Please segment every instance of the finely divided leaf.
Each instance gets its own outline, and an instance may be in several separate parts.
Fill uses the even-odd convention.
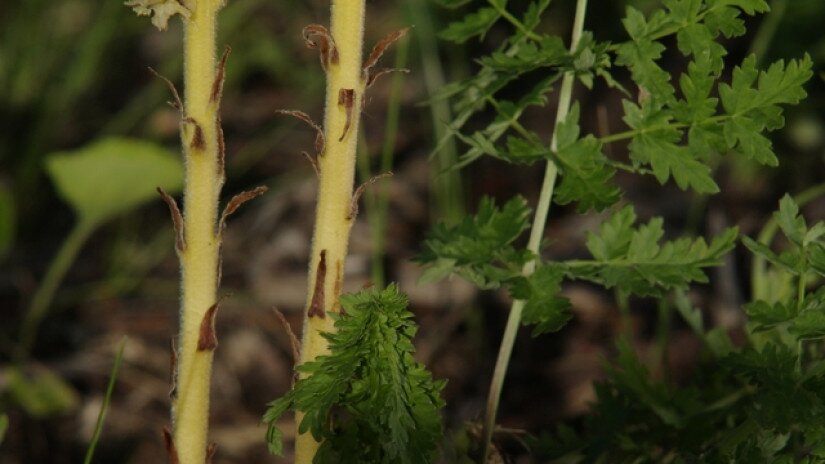
[[[301,411],[305,415],[299,426],[299,432],[310,431],[322,443],[314,462],[413,463],[433,463],[437,445],[441,437],[440,409],[444,404],[439,394],[445,383],[433,380],[424,367],[413,359],[412,339],[416,330],[411,313],[406,309],[408,301],[394,284],[383,290],[371,289],[341,297],[342,313],[335,320],[336,332],[324,334],[329,343],[330,354],[298,367],[306,376],[297,381],[293,390],[284,397],[270,404],[264,420],[270,426],[267,435],[270,452],[282,452],[281,435],[275,423],[287,410]]]
[[[477,216],[465,218],[463,222],[453,227],[438,224],[432,228],[425,243],[425,249],[416,260],[427,266],[421,281],[429,282],[443,278],[452,273],[456,273],[482,288],[497,288],[503,283],[520,275],[521,267],[530,257],[529,252],[516,250],[512,244],[529,226],[528,218],[531,211],[522,197],[516,197],[507,202],[503,207],[498,208],[488,196],[481,200]]]
[[[577,209],[580,214],[592,209],[600,211],[616,203],[621,196],[621,192],[611,181],[616,171],[607,164],[607,160],[601,151],[602,145],[592,134],[579,139],[579,105],[575,104],[566,119],[558,124],[556,130],[557,150],[556,157],[562,171],[561,181],[555,195],[555,202],[564,205],[574,201],[579,203]]]
[[[522,318],[522,324],[535,326],[532,332],[532,336],[558,331],[572,318],[571,305],[568,299],[560,296],[561,284],[565,271],[560,267],[547,264],[539,266],[530,276],[516,281],[511,291],[513,297],[525,301]]]
[[[765,71],[759,71],[756,67],[756,56],[750,56],[740,66],[735,68],[731,84],[719,84],[719,91],[722,103],[729,119],[724,125],[725,139],[729,147],[763,164],[774,166],[779,162],[773,153],[770,141],[761,134],[764,130],[772,131],[784,126],[781,104],[796,104],[806,96],[803,86],[812,76],[812,60],[806,55],[800,60],[792,60],[786,66],[784,61],[775,62]]]
[[[720,265],[722,256],[733,248],[737,233],[735,228],[728,229],[708,244],[701,238],[693,239],[685,238],[661,242],[664,233],[662,220],[658,217],[637,228],[631,227],[636,215],[630,206],[616,213],[598,232],[589,234],[586,245],[595,259],[591,261],[569,261],[565,263],[566,271],[571,277],[597,282],[609,288],[616,287],[624,291],[641,296],[660,296],[670,289],[685,289],[692,282],[704,283],[708,281],[703,269]]]
[[[658,110],[651,105],[638,106],[630,101],[624,100],[625,115],[624,120],[630,127],[638,132],[633,138],[629,146],[631,159],[637,164],[650,165],[658,181],[663,184],[672,176],[680,188],[684,190],[690,187],[700,193],[715,193],[720,190],[712,177],[710,168],[698,160],[689,148],[678,145],[682,138],[682,132],[671,124],[672,116],[666,111]]]
[[[467,15],[461,20],[450,24],[439,34],[442,39],[448,40],[457,43],[463,43],[469,39],[476,36],[483,36],[492,25],[499,19],[500,15],[494,8],[488,7],[484,7],[473,13]]]

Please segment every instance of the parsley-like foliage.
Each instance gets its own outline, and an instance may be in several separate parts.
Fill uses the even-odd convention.
[[[445,86],[437,97],[451,100],[455,116],[448,135],[466,145],[455,169],[486,156],[517,165],[545,164],[546,175],[532,226],[527,202],[519,196],[498,206],[485,197],[475,216],[454,227],[435,225],[418,260],[425,266],[425,281],[457,275],[484,289],[505,288],[514,299],[488,403],[496,404],[515,337],[513,320],[534,326],[533,335],[560,330],[572,316],[571,303],[561,294],[566,281],[583,280],[611,289],[626,303],[629,296],[657,299],[663,311],[675,307],[706,345],[712,369],[697,378],[697,386],[683,389],[658,379],[625,341],[619,343],[617,360],[607,368],[608,378],[596,386],[597,399],[580,432],[565,427],[534,442],[536,455],[565,462],[817,462],[825,457],[825,359],[820,353],[825,332],[825,290],[806,292],[811,278],[825,277],[825,225],[808,226],[790,196],[782,200],[776,219],[790,246],[781,252],[745,236],[743,243],[795,286],[744,306],[750,320],[745,347],[737,347],[722,328],[705,331],[701,312],[691,306],[686,294],[691,285],[709,282],[706,271],[723,263],[723,257],[734,248],[739,231],[732,227],[711,238],[671,237],[662,218],[654,217],[639,225],[632,206],[619,207],[623,193],[613,179],[617,172],[652,176],[659,182],[706,195],[720,192],[713,170],[725,156],[735,155],[768,167],[779,163],[768,134],[785,126],[783,110],[807,97],[803,86],[813,75],[811,58],[807,55],[759,68],[755,55],[733,63],[723,42],[745,34],[746,17],[770,10],[766,0],[665,0],[648,14],[629,6],[622,21],[627,38],[617,42],[602,41],[598,33],[574,28],[574,44],[568,48],[562,39],[545,33],[540,23],[552,1],[534,0],[518,4],[504,0],[441,0],[451,8],[466,8],[468,13],[442,31],[442,38],[461,44],[476,39],[491,43],[491,28],[510,30],[492,52],[475,60],[479,68],[468,79]],[[561,205],[574,205],[578,213],[611,212],[598,230],[581,236],[591,258],[547,261],[539,244],[551,201]],[[614,133],[594,134],[583,130],[581,105],[571,102],[571,76],[585,87],[607,86],[620,91],[623,127]],[[559,81],[559,120],[534,128],[524,117],[527,108],[545,106]],[[484,456],[495,417],[495,409],[485,417]],[[676,73],[662,67],[663,58],[678,59],[685,61]],[[533,227],[526,250],[519,248],[529,227]],[[585,2],[577,2],[577,20],[582,18]]]
[[[825,221],[809,227],[792,198],[785,196],[775,217],[787,241],[785,249],[778,254],[767,244],[743,237],[743,241],[752,252],[765,258],[777,272],[791,276],[789,290],[744,305],[750,320],[745,346],[737,348],[718,330],[703,332],[701,320],[690,323],[705,342],[711,356],[699,367],[691,385],[680,388],[654,377],[625,342],[619,342],[619,354],[614,366],[608,367],[608,378],[596,386],[597,399],[580,432],[565,426],[532,440],[536,454],[542,458],[586,462],[624,462],[643,456],[657,462],[820,462],[825,460],[825,361],[821,348],[825,332],[825,286],[808,292],[812,277],[824,277],[821,258],[825,244]]]
[[[304,416],[299,426],[300,433],[309,432],[322,444],[313,461],[317,463],[406,463],[413,464],[433,462],[437,443],[441,440],[441,425],[440,410],[444,404],[440,396],[444,381],[433,381],[429,372],[412,357],[414,349],[412,342],[416,327],[407,308],[408,300],[394,284],[383,290],[371,289],[341,296],[342,315],[328,314],[335,319],[336,332],[325,334],[331,353],[297,367],[302,376],[285,396],[270,403],[263,420],[268,424],[267,439],[270,453],[282,455],[282,434],[275,423],[288,410],[303,412]]]

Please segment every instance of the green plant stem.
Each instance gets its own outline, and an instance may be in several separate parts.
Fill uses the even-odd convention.
[[[456,164],[458,157],[455,140],[450,134],[448,121],[452,120],[451,109],[446,99],[431,99],[430,108],[433,125],[433,134],[440,147],[435,152],[435,161],[431,176],[433,180],[433,213],[447,224],[456,224],[464,216],[464,192],[459,170],[448,169]],[[420,49],[422,74],[428,96],[432,97],[437,91],[445,86],[444,73],[438,53],[437,32],[426,0],[409,0],[406,2],[411,23],[416,25],[412,32],[416,38]]]
[[[111,371],[106,391],[96,423],[94,432],[84,459],[84,464],[91,464],[93,456],[103,428],[103,424],[108,410],[109,405],[123,357],[123,354],[127,338],[124,336],[119,345],[117,352]]]
[[[658,318],[656,327],[655,338],[655,343],[651,361],[654,366],[660,368],[662,374],[662,378],[667,378],[669,374],[668,367],[668,343],[670,339],[671,327],[671,319],[672,311],[670,299],[663,298],[658,301],[657,314]]]
[[[386,234],[389,203],[389,191],[387,182],[383,181],[377,185],[378,192],[374,204],[374,211],[368,212],[372,222],[371,232],[373,237],[372,262],[372,275],[373,283],[379,288],[384,288],[386,279],[384,265]],[[387,108],[386,124],[384,134],[384,138],[378,174],[392,172],[399,125],[400,105],[406,73],[398,72],[393,75]],[[399,69],[406,68],[409,52],[409,41],[402,41],[398,44],[394,67]],[[365,177],[364,181],[370,180]]]
[[[628,343],[632,343],[634,335],[632,318],[630,310],[629,297],[628,293],[622,291],[617,288],[614,292],[614,296],[618,306],[621,324],[620,336],[624,338]]]
[[[51,262],[45,276],[38,287],[30,303],[22,324],[18,357],[27,357],[34,345],[39,327],[48,312],[57,289],[91,233],[96,228],[96,224],[90,221],[81,219],[75,225],[62,244],[59,250]]]
[[[788,4],[788,0],[774,0],[771,4],[770,12],[766,14],[759,27],[751,43],[750,53],[756,56],[757,64],[761,63],[766,55],[772,41],[785,14]]]
[[[496,363],[487,400],[487,405],[483,427],[482,443],[483,463],[488,461],[490,444],[495,426],[497,411],[502,389],[525,304],[524,300],[514,300],[509,314]],[[547,161],[544,178],[528,243],[528,250],[538,257],[558,172],[557,166],[551,161]],[[556,125],[566,118],[571,105],[574,77],[573,73],[566,73],[563,78],[556,117]],[[587,4],[587,0],[577,0],[576,10],[570,47],[571,52],[577,48],[583,30]],[[529,276],[534,272],[537,260],[532,260],[524,265],[522,275]],[[554,128],[551,144],[551,151],[556,151],[556,132]]]
[[[799,275],[797,280],[796,311],[796,315],[800,314],[803,308],[804,304],[806,285],[806,272],[808,268],[808,262],[806,256],[806,251],[803,246],[802,251],[803,261],[801,267],[802,270]],[[803,344],[803,340],[799,339],[797,342],[797,350],[796,371],[798,374],[802,373]]]
[[[530,30],[520,21],[505,9],[500,2],[492,0],[488,0],[488,2],[496,11],[502,17],[509,22],[520,32],[525,36],[535,41],[541,40],[541,36]]]

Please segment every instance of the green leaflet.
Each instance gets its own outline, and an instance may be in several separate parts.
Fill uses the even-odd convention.
[[[283,397],[271,403],[263,419],[268,425],[267,440],[270,452],[279,456],[282,452],[282,434],[275,423],[287,410],[302,411],[305,415],[299,426],[300,432],[310,431],[315,438],[323,442],[313,462],[320,463],[357,462],[368,463],[434,463],[436,447],[441,438],[440,408],[445,404],[439,394],[444,385],[444,381],[434,381],[424,366],[414,360],[412,339],[416,330],[412,315],[407,309],[408,300],[394,284],[383,290],[372,289],[341,296],[342,316],[334,315],[336,332],[325,335],[332,353],[297,368],[307,376],[297,381],[293,389]]]
[[[463,43],[469,39],[476,36],[483,36],[492,25],[498,20],[500,16],[493,7],[484,7],[466,16],[461,20],[450,24],[445,30],[440,33],[440,38],[458,43]]]
[[[420,281],[429,282],[441,279],[452,273],[456,273],[481,288],[496,288],[520,275],[523,264],[530,258],[530,254],[525,251],[516,250],[512,243],[529,227],[529,218],[530,210],[522,197],[515,197],[500,208],[488,196],[481,200],[477,214],[473,217],[468,217],[461,223],[451,228],[441,223],[433,227],[424,243],[424,250],[415,260],[427,267]]]
[[[683,134],[671,124],[672,115],[666,110],[658,110],[652,105],[637,106],[625,99],[624,103],[625,115],[624,120],[636,133],[629,146],[630,156],[634,163],[651,166],[658,181],[663,184],[672,176],[681,189],[691,188],[701,193],[716,193],[720,190],[711,176],[710,167],[700,161],[691,150],[678,144]]]
[[[616,170],[607,165],[607,159],[601,151],[602,145],[592,134],[579,139],[580,130],[578,124],[580,107],[576,103],[571,110],[566,120],[559,123],[556,129],[557,150],[556,157],[562,170],[561,182],[555,193],[555,202],[563,205],[576,201],[578,202],[578,212],[583,213],[592,209],[600,211],[614,204],[619,200],[622,192],[611,182]]]
[[[571,277],[600,283],[608,288],[616,287],[625,292],[642,296],[661,296],[668,290],[685,288],[692,282],[702,283],[708,281],[703,268],[720,265],[722,256],[732,249],[738,233],[736,228],[728,229],[709,244],[702,238],[693,239],[685,238],[661,242],[664,233],[662,218],[655,218],[646,224],[633,228],[636,218],[632,207],[628,206],[614,214],[601,228],[599,232],[588,234],[587,247],[593,256],[593,260],[563,262],[565,270]]]
[[[775,130],[784,126],[781,104],[796,104],[807,95],[802,86],[813,76],[811,58],[806,55],[800,61],[792,60],[786,66],[784,61],[778,61],[762,72],[756,69],[756,59],[752,56],[746,59],[741,66],[735,68],[731,84],[720,84],[719,89],[722,104],[729,118],[724,124],[724,136],[729,147],[762,164],[774,166],[779,162],[773,153],[770,141],[761,134],[764,130]]]
[[[533,337],[546,333],[555,332],[563,328],[572,317],[571,305],[568,299],[560,296],[561,284],[564,274],[563,270],[557,266],[547,265],[542,265],[528,277],[519,280],[514,283],[511,293],[514,298],[525,300],[522,319],[523,325],[534,325],[532,333]]]

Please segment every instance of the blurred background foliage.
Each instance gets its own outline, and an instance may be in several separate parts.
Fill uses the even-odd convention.
[[[118,339],[128,333],[124,362],[98,449],[98,462],[154,462],[164,459],[159,429],[168,423],[168,340],[176,331],[178,284],[172,231],[165,205],[151,197],[114,206],[88,205],[96,226],[84,231],[67,262],[60,252],[71,238],[78,208],[54,180],[63,176],[102,195],[98,175],[130,188],[139,172],[108,173],[96,165],[48,175],[49,158],[62,151],[77,154],[110,137],[126,137],[125,146],[108,148],[115,157],[150,141],[155,150],[178,152],[178,114],[166,104],[169,90],[146,70],[149,65],[177,83],[181,83],[181,31],[177,20],[162,34],[116,0],[13,0],[0,3],[0,309],[0,462],[79,462],[91,437]],[[315,53],[305,49],[299,31],[309,23],[328,23],[328,1],[229,0],[221,16],[220,43],[232,46],[222,111],[227,143],[227,195],[264,183],[272,192],[231,223],[226,245],[223,292],[232,292],[218,323],[222,339],[214,378],[213,438],[221,447],[215,462],[258,462],[268,460],[258,419],[266,401],[288,389],[291,365],[288,340],[268,309],[274,304],[287,313],[294,328],[300,325],[308,239],[314,211],[314,174],[299,152],[311,146],[312,132],[289,118],[276,117],[276,109],[300,109],[321,120],[324,83]],[[430,95],[448,82],[473,74],[479,49],[492,49],[509,31],[505,23],[495,26],[482,42],[456,47],[439,41],[435,33],[461,14],[430,0],[368,1],[367,44],[407,24],[415,26],[404,48],[396,50],[396,65],[411,69],[410,74],[385,77],[371,89],[364,118],[361,179],[392,168],[394,180],[366,197],[366,212],[355,226],[347,289],[354,290],[368,282],[399,281],[420,321],[419,357],[433,367],[436,378],[447,378],[447,426],[454,430],[479,417],[507,306],[502,294],[477,294],[459,282],[416,288],[418,270],[409,262],[432,219],[457,220],[480,195],[536,194],[541,173],[482,160],[460,171],[448,171],[457,154],[451,143],[430,155],[450,120],[450,108],[444,101],[426,105]],[[825,11],[820,0],[773,0],[773,13],[751,21],[748,37],[726,43],[732,63],[753,52],[765,63],[810,52],[820,75],[810,83],[808,101],[787,111],[788,128],[774,137],[782,167],[768,172],[728,160],[718,173],[723,193],[706,203],[634,178],[619,179],[643,211],[660,211],[675,224],[700,233],[716,217],[753,235],[784,191],[795,193],[825,180],[825,88],[821,74],[825,60]],[[576,417],[592,396],[591,380],[600,375],[600,360],[616,329],[616,307],[591,288],[577,288],[582,321],[560,334],[518,343],[500,413],[502,424],[514,424],[513,436],[549,428],[561,417]],[[584,129],[597,133],[624,127],[611,110],[620,104],[616,92],[598,85],[591,93],[580,92]],[[654,0],[591,1],[587,26],[600,40],[624,37],[619,19],[628,3],[645,11],[659,4]],[[575,255],[580,230],[598,223],[559,207],[552,215],[549,237]],[[21,343],[33,303],[57,263],[66,267],[29,342]],[[555,0],[541,27],[567,37],[574,1]],[[635,313],[642,344],[655,324],[655,310],[641,304]],[[546,135],[552,126],[553,102],[548,108],[530,110],[533,127]],[[681,72],[685,61],[674,51],[662,59],[673,72]],[[821,219],[825,202],[815,200],[808,208]],[[733,293],[741,292],[747,277],[733,278]],[[726,302],[724,284],[708,300]],[[457,456],[462,446],[459,438],[444,456]],[[511,0],[512,9],[527,8],[527,0]]]

